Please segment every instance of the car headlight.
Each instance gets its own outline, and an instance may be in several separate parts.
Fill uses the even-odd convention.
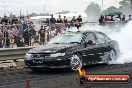
[[[48,57],[55,57],[64,56],[66,54],[64,53],[55,53],[53,54],[52,54]]]
[[[32,56],[32,54],[26,53],[25,58],[26,59],[30,59]]]

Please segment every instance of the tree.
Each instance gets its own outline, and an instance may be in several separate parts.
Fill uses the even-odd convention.
[[[100,4],[97,4],[93,2],[91,2],[90,5],[88,5],[86,10],[85,11],[88,17],[88,20],[91,21],[98,21],[99,18],[101,13],[101,9],[99,5]]]
[[[132,0],[122,0],[124,1],[120,1],[119,3],[121,6],[120,5],[119,10],[123,13],[127,15],[132,13]]]
[[[113,6],[112,6],[108,8],[107,9],[102,11],[102,12],[104,15],[108,15],[110,13],[115,12],[119,12],[119,9]]]

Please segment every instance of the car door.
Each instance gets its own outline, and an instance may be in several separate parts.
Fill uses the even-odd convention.
[[[81,49],[81,53],[83,58],[83,62],[87,64],[91,64],[95,63],[97,59],[97,55],[96,54],[98,49],[97,48],[95,45],[96,43],[96,38],[93,32],[89,32],[88,34],[87,32],[84,38],[84,42],[83,43],[84,47],[85,48]],[[86,43],[90,40],[92,40],[93,44],[88,44]]]
[[[100,32],[94,32],[96,39],[96,44],[95,48],[97,49],[97,54],[96,52],[97,56],[98,58],[99,56],[98,61],[102,61],[102,59],[107,59],[109,54],[109,52],[111,49],[110,45],[109,47],[109,42],[110,40],[104,33]]]

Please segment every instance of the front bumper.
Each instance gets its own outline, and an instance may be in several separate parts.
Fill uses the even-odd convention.
[[[63,58],[58,59],[54,58],[55,59],[48,58],[50,59],[35,59],[25,60],[25,65],[30,68],[66,68],[70,67],[70,59],[63,59],[65,58],[61,59]]]

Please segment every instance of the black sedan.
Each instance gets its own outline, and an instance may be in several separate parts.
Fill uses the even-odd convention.
[[[58,68],[69,68],[72,70],[77,70],[78,67],[87,65],[103,63],[107,63],[112,60],[116,60],[119,54],[119,47],[118,43],[114,40],[112,40],[107,36],[104,33],[96,31],[87,31],[83,32],[77,31],[79,32],[69,32],[63,33],[50,40],[47,44],[39,47],[34,48],[28,51],[25,56],[25,62],[26,66],[30,68],[35,71],[37,70],[37,71],[41,69]]]

